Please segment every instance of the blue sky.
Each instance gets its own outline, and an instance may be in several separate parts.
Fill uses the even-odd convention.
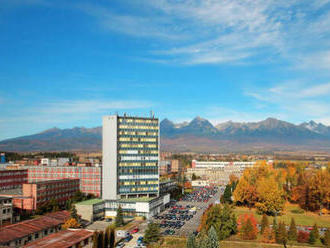
[[[295,123],[312,120],[330,125],[330,0],[230,0],[159,0],[155,1],[125,0],[90,1],[78,0],[0,0],[0,140],[13,137],[35,133],[52,127],[69,128],[76,126],[92,127],[101,125],[101,116],[113,112],[147,115],[151,109],[161,118],[168,118],[177,122],[191,119],[198,115],[208,119],[215,124],[225,121],[259,121],[270,116]]]

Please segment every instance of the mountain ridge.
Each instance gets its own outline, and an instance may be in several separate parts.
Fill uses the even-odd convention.
[[[272,150],[291,149],[298,149],[330,150],[330,127],[314,121],[304,122],[297,125],[271,117],[258,122],[238,122],[228,121],[214,125],[206,119],[198,116],[189,122],[175,123],[166,118],[160,122],[161,145],[161,150],[172,151],[193,151],[197,152],[236,151],[244,151],[268,149]],[[0,141],[0,150],[5,151],[18,151],[22,152],[35,151],[97,151],[101,150],[102,136],[102,126],[92,128],[78,127],[62,129],[56,127],[45,130],[39,133]]]

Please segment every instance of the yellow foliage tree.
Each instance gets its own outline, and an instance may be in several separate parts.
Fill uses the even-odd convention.
[[[80,225],[77,221],[76,219],[72,218],[71,218],[67,220],[62,226],[63,229],[74,228],[79,228],[80,226]]]
[[[269,214],[274,214],[283,210],[284,204],[285,203],[284,198],[284,193],[283,189],[279,186],[279,183],[275,180],[274,176],[270,176],[269,178],[262,178],[258,181],[257,186],[257,201],[258,201],[255,205],[259,212]]]

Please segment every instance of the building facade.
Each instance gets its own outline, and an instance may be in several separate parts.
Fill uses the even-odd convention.
[[[76,203],[75,205],[78,215],[80,215],[82,219],[87,220],[91,222],[102,219],[105,217],[105,212],[104,214],[105,208],[105,204],[104,200],[100,199],[91,199],[89,200],[88,200]]]
[[[59,166],[55,167],[47,166],[25,166],[28,170],[28,178],[30,182],[35,182],[47,180],[61,179],[65,178],[76,179],[80,179],[80,191],[87,194],[92,194],[98,197],[102,196],[101,195],[101,189],[102,171],[101,167],[87,167],[65,166]]]
[[[119,205],[121,206],[128,216],[141,215],[148,217],[159,211],[164,201],[164,197],[159,197],[159,119],[154,117],[148,118],[112,115],[103,117],[103,142],[102,146],[103,156],[102,189],[102,198],[105,200],[106,216],[114,216]],[[161,204],[154,204],[158,202]]]
[[[93,246],[93,231],[91,231],[83,229],[69,229],[67,230],[62,230],[32,242],[24,246],[24,248],[48,248],[52,247],[69,248],[92,248]]]
[[[23,183],[27,183],[28,181],[28,172],[26,169],[22,170],[21,169],[17,170],[1,169],[0,170],[0,190],[5,190],[9,189],[20,188],[21,187]]]
[[[192,168],[188,168],[186,174],[187,178],[192,179],[193,175],[199,177],[205,183],[209,185],[224,185],[228,184],[230,175],[234,175],[238,177],[238,178],[242,175],[243,171],[247,168],[252,168],[257,162],[247,162],[237,161],[233,162],[219,161],[200,161],[192,160]]]
[[[12,198],[8,197],[0,197],[0,228],[5,225],[11,224],[12,222],[13,216],[13,212],[12,207],[13,209],[12,202]]]
[[[79,179],[61,179],[57,180],[53,180],[43,181],[32,183],[22,184],[22,190],[16,192],[12,192],[12,190],[0,192],[2,196],[9,196],[13,198],[13,206],[21,211],[25,211],[29,212],[37,210],[41,206],[48,203],[53,199],[60,205],[63,206],[69,199],[73,197],[76,192],[79,191]]]

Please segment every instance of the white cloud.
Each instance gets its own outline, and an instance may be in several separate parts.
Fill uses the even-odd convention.
[[[273,108],[277,108],[277,113],[286,115],[291,119],[299,119],[303,118],[305,120],[311,119],[320,120],[326,120],[330,114],[330,100],[328,96],[330,95],[330,83],[327,83],[315,85],[309,85],[304,82],[293,81],[277,85],[277,86],[264,89],[256,89],[245,92],[245,95],[252,97],[259,102],[262,102]]]

